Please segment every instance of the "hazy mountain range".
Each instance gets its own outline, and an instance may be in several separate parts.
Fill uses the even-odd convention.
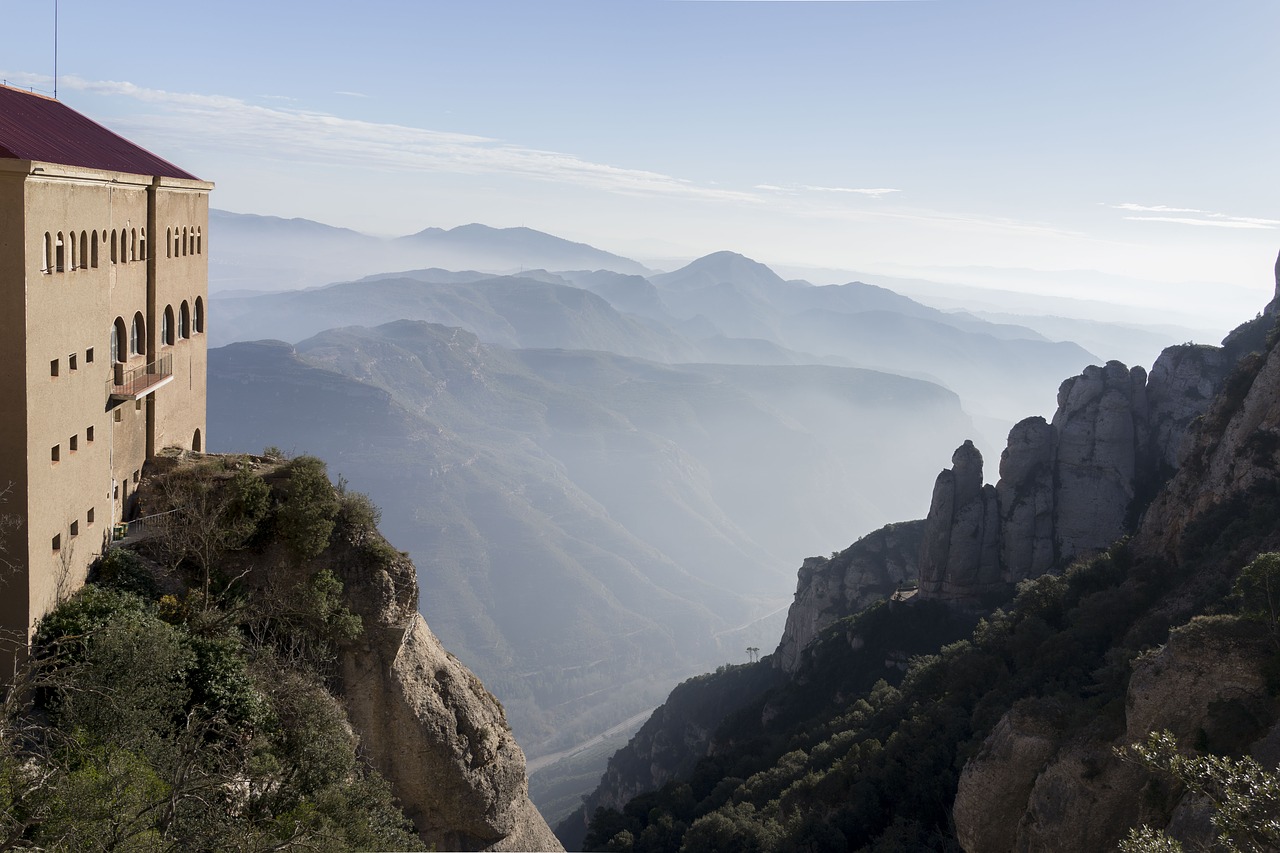
[[[423,612],[438,634],[503,701],[530,756],[561,750],[655,704],[678,678],[741,657],[745,646],[773,646],[801,559],[838,548],[881,524],[922,515],[921,494],[899,486],[930,478],[966,437],[992,453],[1016,416],[1051,413],[1059,381],[1102,359],[1062,336],[1075,331],[1100,346],[1133,330],[1094,322],[939,310],[886,288],[855,281],[826,287],[783,278],[768,267],[733,252],[717,252],[668,272],[535,231],[469,226],[385,240],[311,222],[218,213],[211,223],[212,267],[209,396],[210,448],[252,450],[283,443],[285,451],[315,453],[384,508],[383,530],[419,565]],[[1133,349],[1176,342],[1155,329]]]
[[[922,511],[917,497],[905,502],[887,486],[899,477],[924,476],[970,426],[955,395],[933,384],[883,373],[831,366],[666,365],[597,351],[553,349],[510,350],[484,344],[469,332],[418,321],[398,321],[375,328],[352,327],[324,332],[293,347],[280,343],[240,343],[210,351],[210,437],[214,449],[259,447],[288,440],[292,451],[315,453],[384,508],[383,527],[393,542],[411,552],[421,572],[422,610],[435,631],[506,703],[517,731],[534,754],[643,710],[684,674],[737,657],[755,637],[731,630],[785,606],[798,558],[812,550],[844,547],[852,532]],[[775,637],[781,613],[757,633]]]

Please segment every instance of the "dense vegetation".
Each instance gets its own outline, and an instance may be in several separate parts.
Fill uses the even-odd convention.
[[[361,619],[342,602],[342,584],[333,572],[310,564],[335,536],[364,537],[376,522],[376,512],[363,496],[333,490],[322,462],[305,457],[266,466],[265,478],[244,458],[219,458],[161,473],[148,485],[149,508],[166,512],[137,552],[115,547],[99,562],[92,582],[42,620],[30,657],[0,707],[0,849],[169,851],[421,849],[421,843],[396,805],[386,782],[360,761],[356,740],[330,687],[337,648],[361,633]]]
[[[867,672],[850,664],[851,655],[894,647],[896,638],[938,623],[928,608],[878,606],[829,628],[817,642],[794,684],[769,692],[719,726],[715,749],[691,774],[630,802],[621,812],[599,809],[591,824],[586,849],[628,851],[760,850],[959,850],[949,819],[960,771],[1004,713],[1020,704],[1052,719],[1060,730],[1111,739],[1124,731],[1124,697],[1134,657],[1164,641],[1170,629],[1197,614],[1222,614],[1196,624],[1199,631],[1252,631],[1265,607],[1280,604],[1268,583],[1280,591],[1280,572],[1247,572],[1232,594],[1232,579],[1247,557],[1280,544],[1274,520],[1280,510],[1280,495],[1263,487],[1237,506],[1220,510],[1234,519],[1206,518],[1188,533],[1185,559],[1178,570],[1157,559],[1137,559],[1125,543],[1064,573],[1022,583],[1014,602],[979,622],[966,639],[940,645],[935,653],[914,656],[904,679],[896,688],[883,679],[868,689],[857,683]],[[1252,718],[1247,727],[1205,732],[1197,748],[1233,756],[1270,721]]]

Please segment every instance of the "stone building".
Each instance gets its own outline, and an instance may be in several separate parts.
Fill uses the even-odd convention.
[[[21,644],[57,599],[82,585],[88,565],[111,541],[114,525],[132,512],[131,498],[146,461],[165,446],[202,450],[205,440],[208,193],[212,185],[128,141],[54,99],[0,85],[0,365],[0,463],[1,627]],[[0,653],[0,666],[8,666],[12,656]]]

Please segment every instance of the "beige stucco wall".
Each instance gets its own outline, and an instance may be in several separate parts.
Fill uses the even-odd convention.
[[[109,541],[112,524],[130,510],[127,504],[150,450],[170,445],[190,447],[196,429],[204,433],[206,356],[203,334],[162,344],[159,311],[172,302],[176,316],[182,301],[207,300],[207,250],[174,259],[163,237],[166,218],[207,233],[207,184],[0,159],[0,351],[7,365],[5,411],[0,417],[0,481],[18,484],[15,505],[25,514],[26,607],[6,588],[0,613],[4,625],[32,627],[41,615],[82,583],[88,566]],[[125,367],[141,366],[167,353],[173,356],[174,379],[141,401],[110,399],[112,326],[121,317],[126,332],[119,345]],[[129,329],[136,313],[144,318],[143,352],[130,353]],[[62,238],[61,270],[57,250],[47,252],[46,232],[54,244]]]

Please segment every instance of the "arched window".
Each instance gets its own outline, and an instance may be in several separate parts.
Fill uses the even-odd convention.
[[[202,438],[201,431],[198,427],[194,432],[192,442],[191,450],[197,452],[202,452]]]
[[[180,244],[181,238],[181,234],[175,229],[173,237],[173,257],[181,257],[181,248]]]
[[[111,363],[122,362],[126,360],[127,355],[121,347],[125,339],[125,326],[122,317],[117,317],[112,325],[110,347],[111,359]]]
[[[130,354],[145,354],[146,350],[145,331],[145,322],[141,313],[136,313],[131,324],[130,337]]]
[[[173,257],[173,240],[172,227],[166,229],[166,257]]]
[[[129,261],[134,261],[138,260],[138,256],[137,252],[138,246],[138,238],[137,229],[131,229],[130,234]]]
[[[144,228],[140,230],[139,243],[139,260],[147,260],[147,246],[146,229]]]
[[[41,271],[45,273],[52,272],[53,245],[51,232],[45,232],[43,243],[43,255]]]
[[[91,256],[91,267],[96,269],[99,265],[99,237],[98,232],[94,230],[91,236],[90,248]]]
[[[124,263],[130,260],[128,249],[128,234],[126,229],[121,229],[119,233],[119,248],[121,263]]]
[[[173,345],[174,341],[174,314],[172,306],[166,306],[161,319],[161,324],[160,337],[162,345]]]
[[[195,300],[194,305],[194,329],[197,334],[204,333],[205,329],[204,314],[204,306],[202,298],[198,296]]]
[[[70,231],[68,236],[70,263],[70,269],[73,271],[77,269],[79,265],[79,258],[77,236],[76,232]]]
[[[189,244],[188,228],[184,227],[181,232],[182,246],[182,255],[185,256],[188,254]]]
[[[109,236],[110,246],[110,260],[112,264],[116,264],[118,261],[118,249],[116,237],[116,232],[113,230]],[[108,235],[104,233],[104,238],[108,238]]]
[[[188,302],[184,300],[180,305],[178,333],[180,338],[186,339],[190,337],[190,311]]]
[[[55,267],[57,272],[65,272],[66,249],[62,232],[58,232],[56,236],[55,244],[54,248],[55,252]]]
[[[79,263],[81,268],[86,268],[90,266],[90,254],[88,236],[88,232],[81,232],[79,236],[80,237],[79,248]]]
[[[196,254],[202,254],[202,228],[197,225],[196,232]]]

